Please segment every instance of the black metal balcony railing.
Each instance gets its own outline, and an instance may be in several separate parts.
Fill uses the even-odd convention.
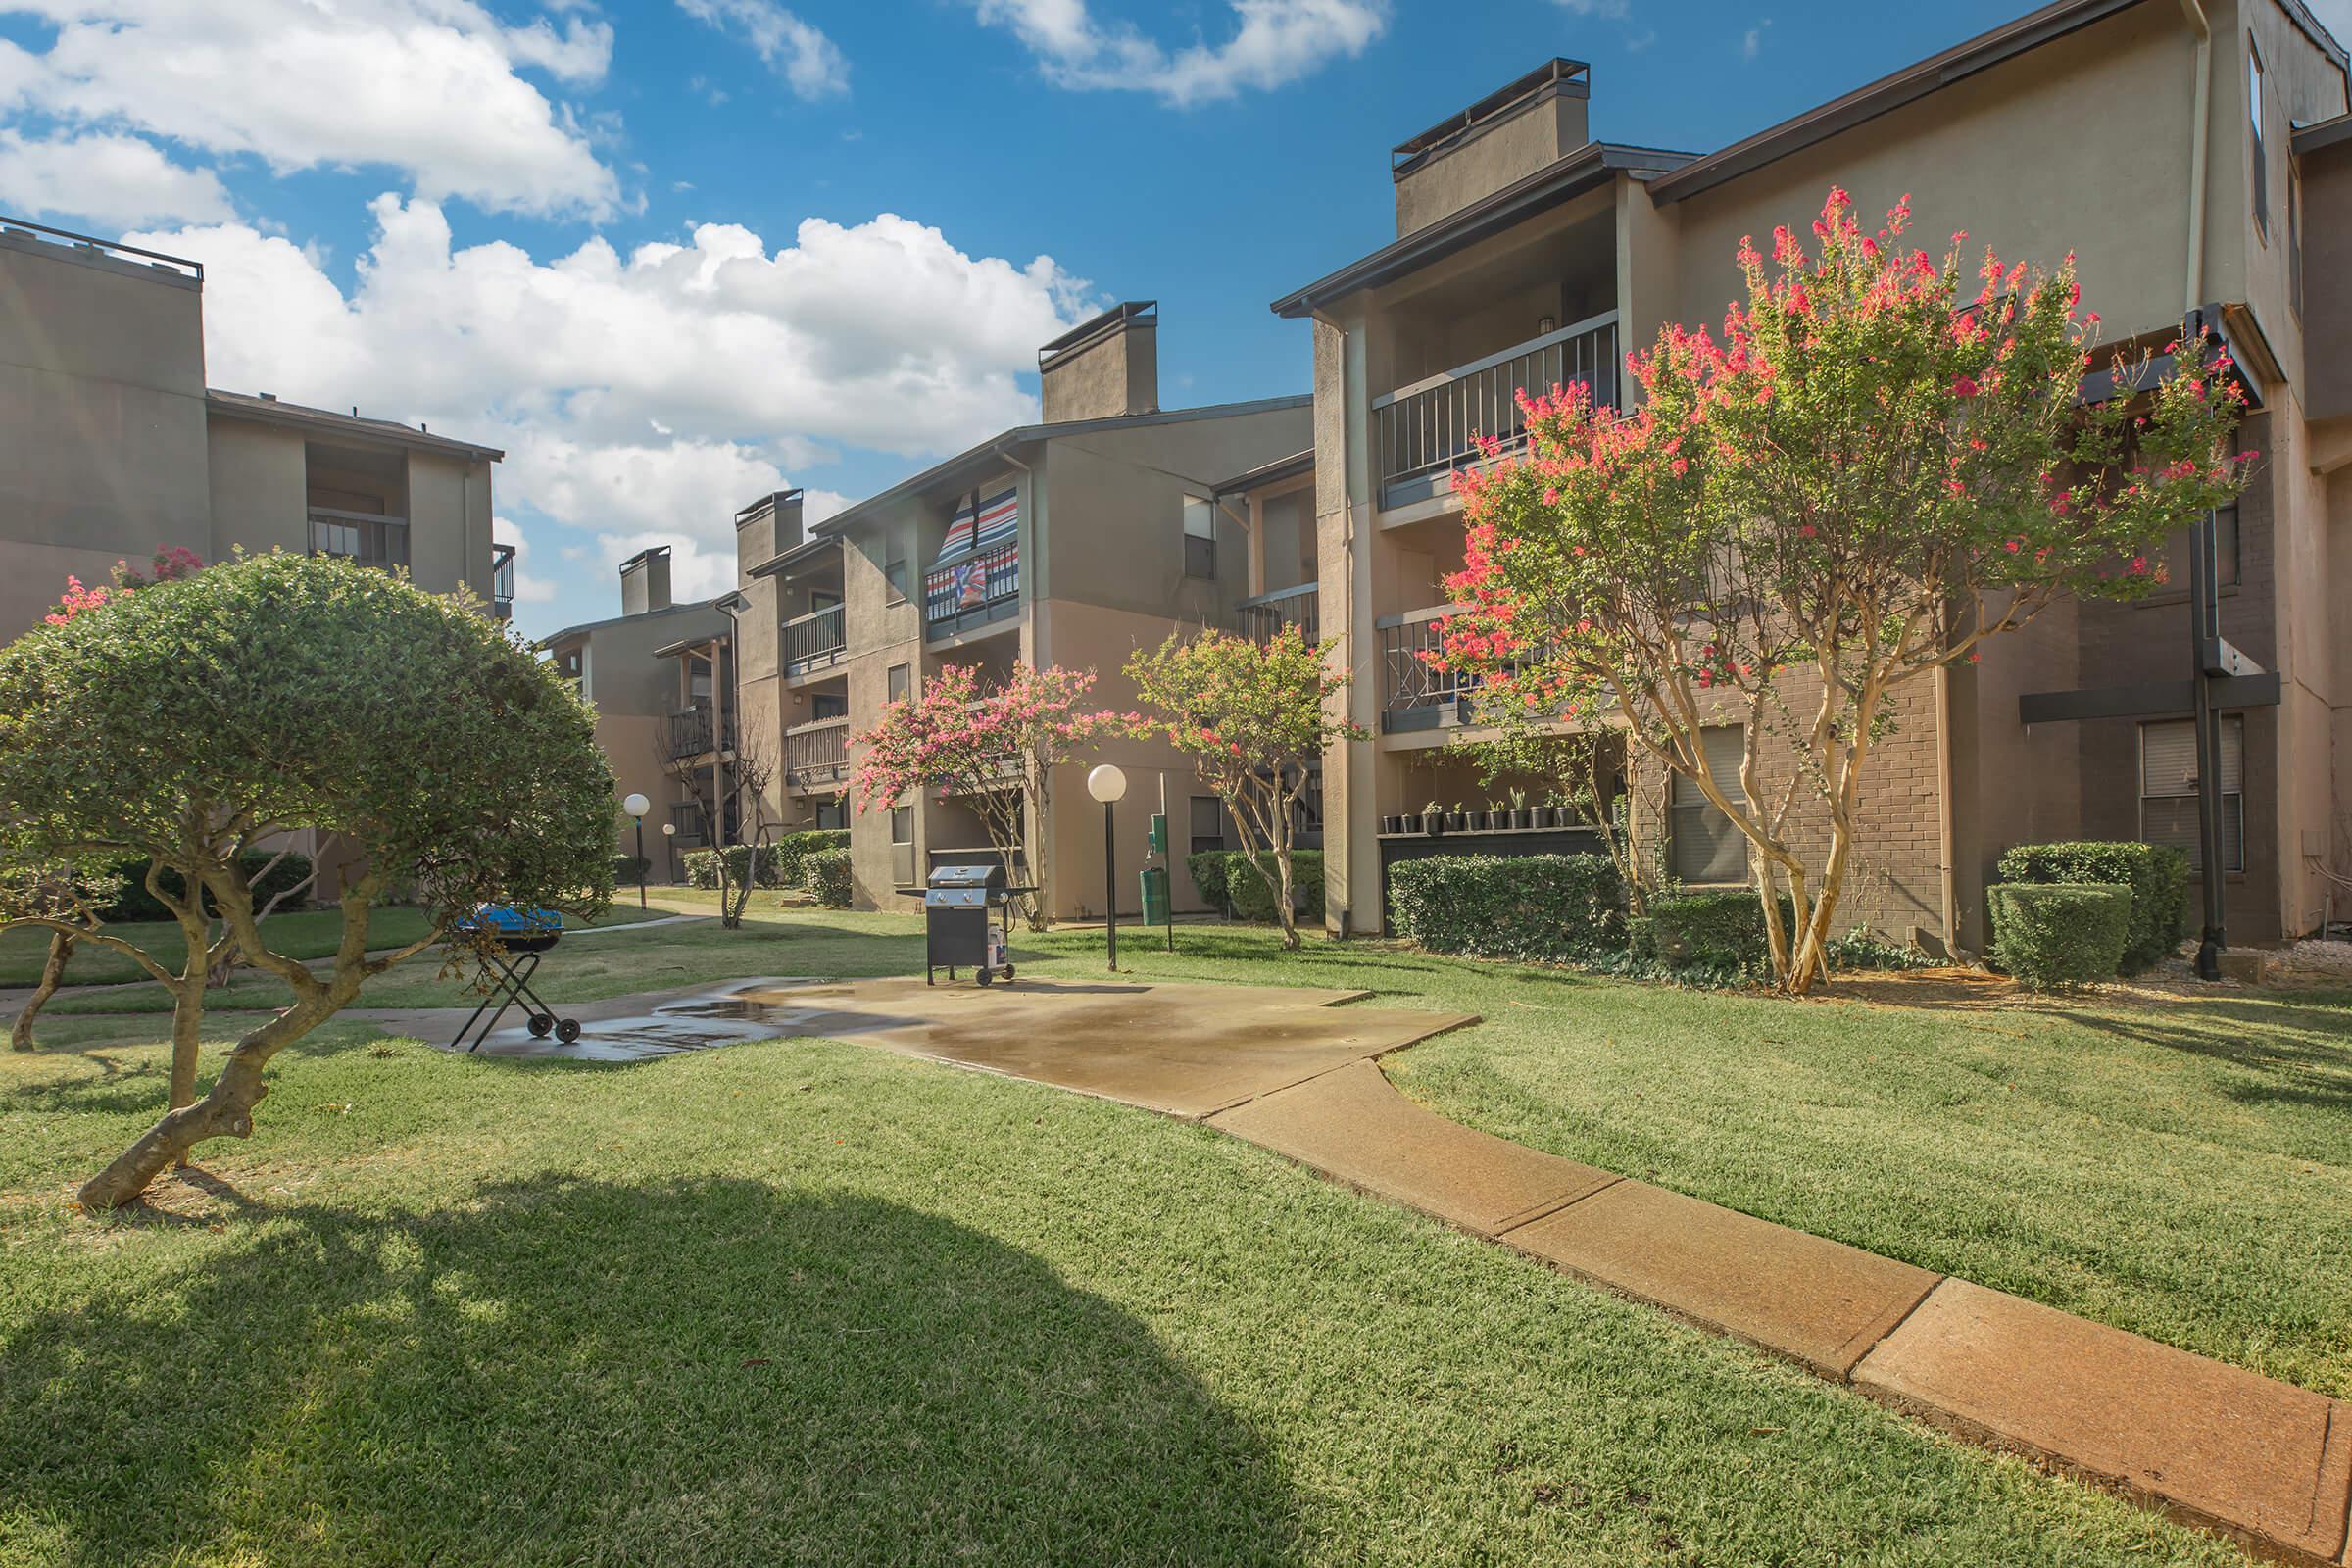
[[[660,738],[664,756],[673,760],[731,750],[735,743],[735,728],[732,716],[714,733],[711,711],[705,708],[693,707],[665,715],[662,721]]]
[[[330,556],[353,560],[364,565],[384,569],[410,565],[410,526],[405,517],[312,506],[308,509],[310,553],[315,556]]]
[[[1020,591],[1020,560],[1017,544],[1004,544],[952,564],[935,567],[924,575],[925,634],[934,640],[1017,613]]]
[[[511,619],[514,598],[516,547],[511,544],[493,544],[491,597],[494,615],[501,621]]]
[[[1382,618],[1375,623],[1382,687],[1382,730],[1395,732],[1476,724],[1476,701],[1481,683],[1479,676],[1434,667],[1425,657],[1443,646],[1435,626],[1439,619],[1464,607],[1446,604]]]
[[[839,784],[848,778],[850,721],[846,716],[816,721],[787,730],[784,739],[786,785],[805,788]]]
[[[1319,595],[1317,583],[1307,583],[1248,598],[1236,606],[1240,631],[1260,643],[1270,639],[1286,625],[1296,625],[1309,644],[1319,641]]]
[[[1386,506],[1416,498],[1412,492],[1435,493],[1444,475],[1477,456],[1476,437],[1493,436],[1509,448],[1524,443],[1526,430],[1516,395],[1523,389],[1535,395],[1580,381],[1592,387],[1595,405],[1616,407],[1619,393],[1618,318],[1613,310],[1376,398],[1372,405],[1374,452]]]
[[[841,661],[846,656],[846,619],[843,606],[835,605],[785,621],[782,625],[784,665],[787,674],[798,674],[826,667]]]

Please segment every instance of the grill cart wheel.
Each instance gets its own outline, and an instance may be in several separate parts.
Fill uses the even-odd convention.
[[[976,975],[978,984],[985,989],[993,984],[994,971],[984,967],[977,970]]]
[[[582,1032],[577,1019],[565,1018],[556,1023],[555,1030],[557,1039],[564,1044],[570,1044],[576,1042]]]
[[[1015,971],[1013,965],[1007,964],[1002,971],[1003,978],[1009,983],[1014,979]]]
[[[545,1038],[556,1026],[556,1021],[552,1014],[542,1013],[534,1013],[528,1020],[528,1030],[533,1038]]]

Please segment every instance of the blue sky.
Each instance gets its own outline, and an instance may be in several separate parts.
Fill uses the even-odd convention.
[[[731,511],[776,483],[807,485],[819,513],[1035,412],[1034,345],[1102,303],[1133,296],[1161,301],[1161,400],[1172,407],[1305,389],[1306,329],[1270,317],[1268,301],[1394,236],[1386,149],[1556,53],[1592,62],[1595,135],[1705,152],[2021,13],[2025,0],[1950,0],[1934,7],[1730,0],[1216,0],[1155,8],[1095,0],[925,0],[859,6],[765,0],[0,0],[0,211],[192,254],[208,263],[208,373],[215,384],[399,417],[508,448],[497,482],[502,534],[522,541],[527,584],[517,622],[532,633],[616,611],[612,564],[647,542],[672,543],[687,585],[707,592],[731,571]],[[2321,15],[2345,31],[2352,0],[2327,0]]]

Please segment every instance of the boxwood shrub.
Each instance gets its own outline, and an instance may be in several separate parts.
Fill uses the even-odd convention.
[[[272,870],[264,871],[277,856],[273,851],[254,850],[239,857],[239,866],[253,884],[257,911],[278,894],[299,885],[312,874],[313,859],[297,852],[287,852]],[[144,857],[122,860],[115,868],[121,879],[121,893],[114,905],[101,912],[101,919],[110,922],[172,920],[172,913],[149,892],[144,882],[150,864]],[[158,882],[172,899],[184,897],[184,881],[179,872],[166,866],[159,874]],[[304,897],[290,898],[278,906],[278,913],[299,909],[321,891],[314,886]]]
[[[810,829],[781,835],[771,842],[773,885],[782,889],[806,886],[806,858],[812,853],[828,850],[847,850],[851,842],[848,829]]]
[[[1751,888],[1671,891],[1650,898],[1646,905],[1649,929],[1645,942],[1656,961],[1674,970],[1698,970],[1718,979],[1739,979],[1770,970],[1770,945],[1758,893]],[[1793,903],[1787,894],[1780,895],[1781,916],[1785,932],[1793,927]]]
[[[1606,856],[1541,856],[1518,857],[1442,856],[1397,862],[1389,869],[1391,920],[1396,931],[1434,952],[1539,961],[1588,961],[1623,953],[1627,940],[1624,889],[1615,866]]]
[[[2132,890],[2125,884],[2052,883],[2002,883],[1986,889],[1993,935],[1992,962],[2031,990],[2054,989],[2114,976],[2121,964],[2133,924]]]
[[[819,848],[802,856],[804,887],[823,905],[832,907],[848,907],[852,901],[852,851],[844,848]]]
[[[847,829],[814,829],[780,835],[760,849],[756,861],[752,846],[735,845],[725,850],[732,877],[740,885],[748,867],[756,866],[755,886],[764,889],[802,887],[805,883],[805,859],[811,852],[848,848],[850,836]],[[714,890],[718,885],[718,850],[704,848],[686,852],[681,861],[690,886]]]
[[[1249,864],[1249,856],[1243,851],[1216,850],[1193,853],[1185,861],[1203,902],[1244,921],[1271,923],[1276,920],[1273,890],[1268,881],[1276,872],[1270,854],[1263,858],[1264,873]],[[1324,857],[1320,850],[1296,849],[1291,853],[1295,913],[1320,913],[1324,904]]]
[[[2142,971],[2171,954],[2187,930],[2189,862],[2184,853],[2170,847],[2124,841],[2077,841],[2016,846],[2002,855],[1997,863],[1997,879],[2004,884],[2067,884],[2125,885],[2132,904],[2130,928],[2119,971],[2128,974]]]

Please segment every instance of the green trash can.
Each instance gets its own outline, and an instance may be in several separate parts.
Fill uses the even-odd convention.
[[[1148,925],[1163,925],[1171,923],[1168,872],[1161,867],[1149,867],[1141,871],[1143,924]]]

